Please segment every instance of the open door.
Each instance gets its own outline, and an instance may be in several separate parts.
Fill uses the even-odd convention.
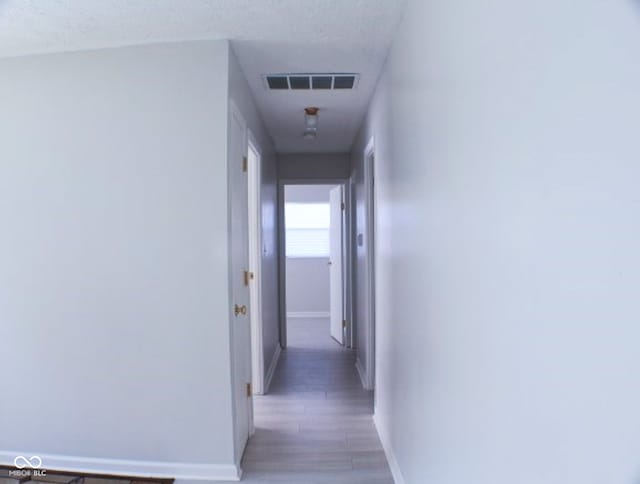
[[[248,214],[249,264],[250,315],[252,355],[252,376],[253,394],[260,395],[264,393],[264,378],[262,316],[262,272],[261,268],[262,246],[261,197],[261,156],[250,134],[248,148]]]
[[[232,374],[234,389],[235,424],[235,459],[239,464],[253,426],[253,414],[251,385],[251,335],[249,307],[250,296],[249,287],[248,214],[248,203],[247,152],[248,146],[246,122],[231,102],[229,114],[229,161],[228,165],[230,190],[229,194],[231,214],[230,221],[231,293],[231,327],[233,358]]]
[[[343,312],[343,236],[342,232],[343,228],[343,186],[338,186],[330,190],[330,222],[329,239],[330,258],[329,262],[330,270],[330,334],[339,344],[344,344]]]

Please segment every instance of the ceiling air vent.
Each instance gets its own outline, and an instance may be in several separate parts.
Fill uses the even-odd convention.
[[[310,89],[310,78],[307,76],[289,76],[289,82],[290,88],[295,90],[302,89]]]
[[[312,89],[331,89],[333,85],[333,76],[312,76]]]
[[[285,76],[269,76],[266,78],[269,89],[289,89],[288,78]]]
[[[334,81],[334,86],[333,84],[334,89],[353,89],[355,81],[355,76],[335,76]]]
[[[268,89],[273,90],[347,90],[356,88],[360,75],[344,73],[339,74],[271,74],[264,76],[265,83]]]

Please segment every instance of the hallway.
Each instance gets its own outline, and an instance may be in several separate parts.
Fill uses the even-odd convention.
[[[289,343],[287,350],[283,352],[268,395],[255,398],[255,434],[250,440],[243,459],[243,481],[255,483],[335,483],[392,484],[393,480],[372,419],[373,393],[363,390],[354,363],[356,354],[337,345],[328,334],[328,322],[316,319],[293,319],[288,326]]]

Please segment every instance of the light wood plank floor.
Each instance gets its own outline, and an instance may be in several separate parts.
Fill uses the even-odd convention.
[[[283,352],[268,395],[254,398],[256,434],[250,439],[243,460],[243,481],[251,483],[288,483],[311,484],[333,483],[356,484],[394,484],[380,441],[372,421],[373,393],[363,390],[356,370],[354,352],[343,348],[329,337],[329,321],[316,319],[292,319],[288,326],[289,347]]]

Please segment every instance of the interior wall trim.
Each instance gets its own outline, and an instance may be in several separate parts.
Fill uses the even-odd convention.
[[[111,475],[138,477],[172,478],[178,481],[186,482],[201,481],[240,481],[241,471],[238,466],[230,464],[187,463],[177,462],[130,460],[46,454],[36,452],[12,451],[0,451],[0,464],[13,466],[15,457],[21,455],[29,457],[36,455],[43,461],[40,469],[46,470]]]
[[[395,484],[405,484],[405,481],[396,458],[389,436],[384,430],[384,426],[380,420],[379,414],[374,413],[373,418],[374,424],[383,447]]]

